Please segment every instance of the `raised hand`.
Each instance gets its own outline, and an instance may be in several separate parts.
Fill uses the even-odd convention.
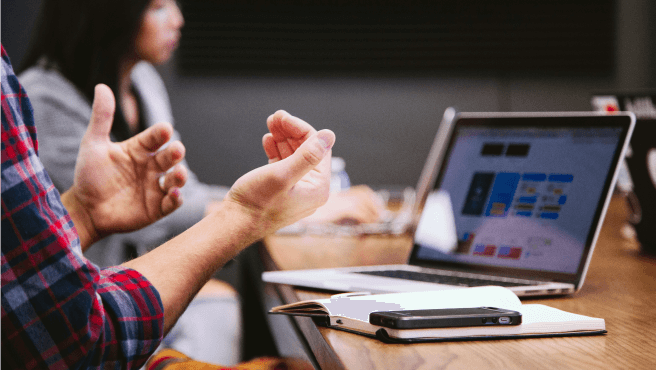
[[[263,236],[311,214],[328,199],[329,194],[331,150],[335,140],[335,134],[329,130],[317,131],[306,122],[283,111],[279,111],[268,118],[267,123],[270,133],[263,136],[263,147],[269,159],[269,164],[249,172],[237,180],[224,200],[235,203],[248,213],[253,223],[255,233]]]
[[[160,123],[137,135],[121,143],[111,142],[109,137],[115,109],[115,101],[111,89],[104,85],[96,85],[92,114],[88,129],[82,141],[76,165],[74,184],[61,198],[71,214],[84,247],[110,233],[136,230],[149,224],[174,211],[182,202],[180,189],[186,181],[187,176],[186,169],[181,165],[176,165],[184,158],[185,148],[178,140],[161,149],[172,137],[172,126],[167,123]]]

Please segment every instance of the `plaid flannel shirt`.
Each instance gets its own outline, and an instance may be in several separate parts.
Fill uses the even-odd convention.
[[[1,182],[2,208],[1,231],[2,235],[1,342],[2,368],[7,369],[137,368],[142,365],[158,346],[163,336],[163,307],[156,289],[138,272],[120,266],[102,270],[83,257],[77,231],[56,190],[38,157],[38,147],[31,105],[24,90],[15,76],[6,52],[2,46],[2,173]]]

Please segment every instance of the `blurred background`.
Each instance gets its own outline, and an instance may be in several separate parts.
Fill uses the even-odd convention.
[[[175,124],[186,145],[189,164],[203,182],[229,185],[246,172],[267,162],[260,141],[266,130],[266,118],[277,109],[284,109],[319,128],[329,128],[338,135],[333,155],[344,158],[352,184],[366,184],[377,187],[415,186],[444,110],[451,105],[461,111],[590,111],[592,94],[625,91],[634,92],[656,87],[656,2],[652,0],[484,0],[443,1],[413,0],[312,0],[185,0],[180,2],[186,22],[179,50],[169,64],[159,67],[172,100]],[[40,4],[40,0],[2,0],[1,40],[16,68],[23,56]]]

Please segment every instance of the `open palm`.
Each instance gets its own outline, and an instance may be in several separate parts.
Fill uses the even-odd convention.
[[[185,148],[178,140],[162,148],[171,139],[172,129],[170,124],[160,123],[137,135],[123,142],[117,143],[111,142],[109,137],[115,108],[115,101],[111,90],[105,85],[96,86],[91,120],[81,145],[76,165],[74,184],[70,191],[86,211],[95,231],[101,236],[110,233],[136,230],[149,224],[174,211],[182,202],[179,189],[186,182],[187,174],[183,165],[176,165],[184,158]],[[162,175],[165,179],[160,183]]]

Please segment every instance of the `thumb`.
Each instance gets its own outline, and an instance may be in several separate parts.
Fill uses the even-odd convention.
[[[96,138],[108,138],[111,130],[115,109],[115,99],[112,90],[107,85],[99,84],[95,86],[91,117],[87,131],[87,135]]]
[[[318,166],[330,151],[334,144],[335,140],[335,134],[331,131],[326,129],[318,132],[310,137],[289,157],[277,163],[282,167],[283,165],[284,178],[291,179],[292,183],[296,183],[307,173]],[[330,173],[330,162],[326,161],[324,170]]]

